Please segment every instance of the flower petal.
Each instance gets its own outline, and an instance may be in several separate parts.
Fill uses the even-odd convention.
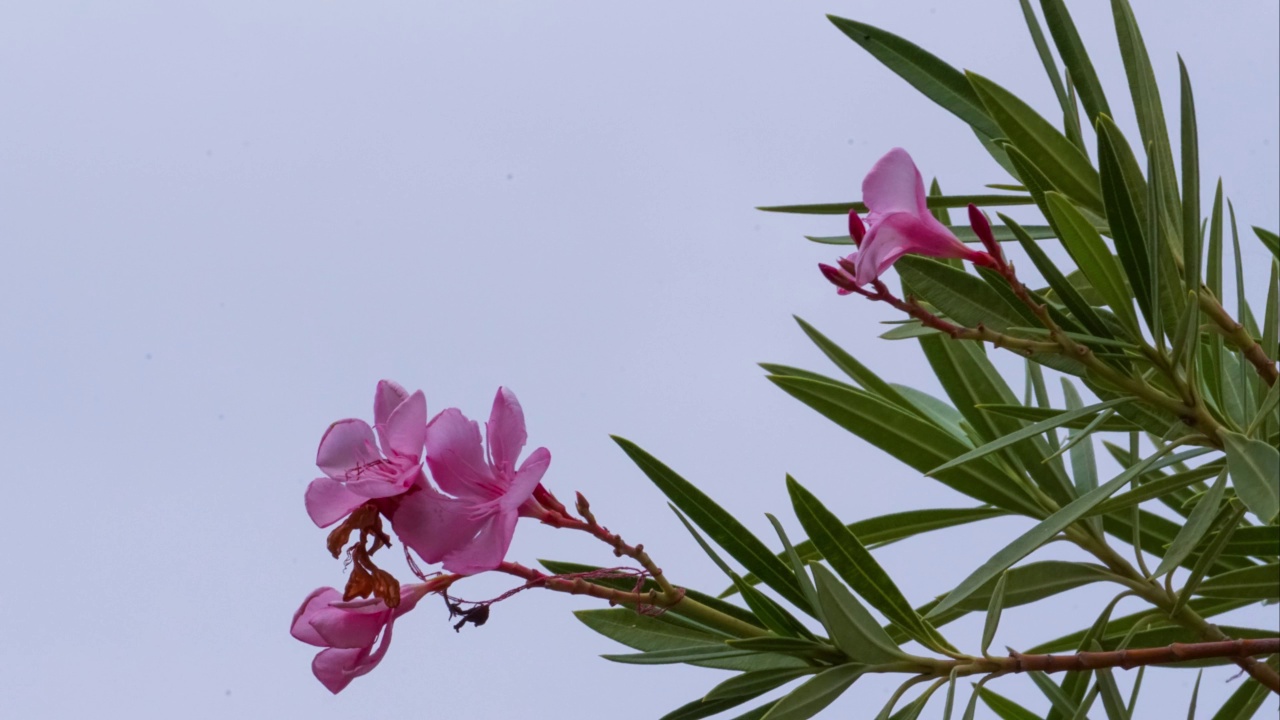
[[[307,512],[318,527],[326,527],[344,518],[368,499],[352,492],[340,482],[328,477],[314,479],[306,490],[304,499]]]
[[[476,574],[496,568],[502,563],[509,548],[519,515],[512,511],[500,511],[488,517],[486,523],[472,542],[449,554],[443,561],[442,566],[446,571],[466,575]]]
[[[867,219],[868,224],[873,226],[888,214],[901,212],[917,216],[928,213],[922,177],[909,154],[901,148],[893,148],[877,162],[867,174],[862,185],[863,200],[870,212]]]
[[[409,393],[400,385],[393,381],[384,379],[379,382],[375,391],[374,414],[375,426],[385,425],[388,421],[392,412],[409,397]]]
[[[499,477],[510,477],[514,474],[517,460],[527,440],[526,426],[522,408],[514,393],[505,387],[500,387],[495,397],[486,431],[488,446],[490,457]]]
[[[473,517],[473,505],[467,501],[445,496],[430,488],[426,488],[402,497],[390,516],[393,531],[406,546],[414,550],[425,562],[432,563],[440,562],[444,557],[465,547],[484,529],[487,521],[484,516]]]
[[[369,425],[362,420],[356,419],[345,419],[332,424],[325,433],[318,448],[316,464],[327,475],[336,480],[345,480],[348,471],[377,461],[382,458],[374,441],[374,434]]]
[[[424,394],[420,389],[407,398],[394,409],[384,423],[376,424],[382,448],[388,456],[395,454],[412,459],[416,461],[421,457],[425,440],[427,419],[427,407]]]
[[[965,246],[945,227],[935,221],[931,225],[908,213],[894,213],[884,217],[868,234],[858,252],[856,281],[858,285],[865,285],[881,275],[902,255],[910,253],[933,257],[973,259],[982,254]]]
[[[457,408],[448,408],[435,417],[427,426],[425,445],[427,454],[426,461],[436,482],[442,490],[454,496],[482,501],[492,500],[499,495],[491,469],[485,459],[478,423],[468,420]]]
[[[371,646],[391,617],[391,612],[384,604],[380,611],[372,613],[352,612],[339,608],[331,607],[315,614],[309,621],[316,632],[324,641],[325,646],[339,648],[359,648]]]
[[[322,587],[315,590],[310,593],[295,613],[291,627],[291,635],[301,641],[309,644],[323,647],[327,644],[310,624],[310,620],[318,613],[328,608],[332,602],[341,600],[342,594],[337,590],[331,587]]]
[[[514,478],[512,484],[498,502],[499,506],[506,511],[518,510],[532,495],[548,468],[551,458],[549,451],[543,447],[534,450],[521,466]]]
[[[377,663],[369,663],[370,648],[350,649],[329,648],[322,651],[315,656],[312,663],[312,671],[316,678],[333,694],[339,693],[357,677],[368,673]]]

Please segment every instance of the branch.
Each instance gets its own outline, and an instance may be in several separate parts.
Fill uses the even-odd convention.
[[[1268,356],[1265,350],[1248,332],[1241,323],[1231,317],[1216,298],[1203,288],[1199,294],[1199,307],[1218,327],[1225,338],[1240,351],[1255,368],[1260,377],[1270,386],[1274,385],[1278,378],[1276,362]]]
[[[1038,671],[1049,673],[1065,671],[1119,667],[1127,670],[1139,666],[1156,665],[1213,658],[1243,659],[1280,652],[1280,638],[1242,639],[1195,643],[1177,643],[1162,647],[1093,652],[1082,652],[1072,655],[1026,655],[1011,650],[1009,658],[998,658],[999,671],[1016,673]],[[1271,690],[1280,694],[1280,684],[1274,684]]]

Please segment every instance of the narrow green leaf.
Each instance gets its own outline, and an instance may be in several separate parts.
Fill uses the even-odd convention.
[[[1250,599],[1263,600],[1280,598],[1280,564],[1272,563],[1233,570],[1210,578],[1201,583],[1196,592],[1198,596],[1228,599]]]
[[[1239,528],[1245,509],[1241,503],[1233,501],[1221,510],[1214,524],[1214,531],[1202,552],[1198,556],[1170,612],[1171,616],[1176,617],[1188,603],[1211,568],[1217,561],[1226,545]]]
[[[762,691],[753,696],[746,696],[732,699],[708,701],[703,698],[696,699],[664,715],[660,720],[697,720],[715,715],[742,704],[766,691]]]
[[[1160,174],[1160,188],[1164,196],[1162,202],[1168,210],[1170,220],[1180,225],[1181,205],[1178,199],[1178,184],[1173,170],[1174,162],[1158,88],[1148,53],[1129,4],[1126,0],[1111,0],[1117,36],[1144,147],[1150,148],[1148,153],[1155,156]]]
[[[852,239],[847,235],[825,236],[806,236],[805,239],[815,243],[827,245],[854,245]],[[1035,240],[1043,240],[1055,238],[1056,234],[1051,226],[1045,225],[1029,225],[1024,227],[1030,237]],[[967,243],[977,243],[981,242],[973,230],[967,226],[948,225],[948,229],[961,241]],[[998,242],[1009,242],[1017,239],[1007,228],[997,226],[992,228],[993,235]],[[934,211],[946,211],[943,207]]]
[[[1170,547],[1166,551],[1162,560],[1152,575],[1153,578],[1158,578],[1178,567],[1200,544],[1207,534],[1218,514],[1226,488],[1227,472],[1224,468],[1219,474],[1218,478],[1197,504]]]
[[[1255,234],[1265,247],[1278,259],[1280,259],[1280,236],[1276,233],[1257,226],[1251,226]]]
[[[1181,490],[1217,474],[1224,466],[1219,462],[1204,465],[1185,472],[1164,476],[1143,483],[1133,490],[1115,497],[1101,504],[1090,513],[1091,516],[1104,515],[1132,507],[1148,500],[1168,495],[1174,491]]]
[[[1038,421],[1057,417],[1070,410],[1045,407],[1030,407],[1022,405],[992,404],[985,404],[976,406],[983,410],[1020,419]],[[1121,417],[1112,416],[1107,418],[1093,429],[1097,431],[1120,432],[1140,431],[1139,427]],[[1090,417],[1081,417],[1065,423],[1060,427],[1070,429],[1081,429],[1089,427],[1100,418],[1101,414]]]
[[[1124,141],[1112,139],[1120,130],[1105,119],[1097,125],[1098,153],[1102,193],[1110,229],[1118,257],[1140,309],[1148,321],[1148,327],[1153,329],[1158,325],[1154,314],[1160,310],[1158,304],[1153,306],[1152,261],[1148,256],[1143,218],[1135,204],[1135,198],[1145,196],[1145,187],[1135,188],[1130,185],[1120,153],[1129,149],[1116,147]]]
[[[1125,471],[1095,490],[1082,496],[1059,510],[1008,545],[972,573],[937,606],[927,615],[926,619],[939,614],[962,601],[981,585],[1033,552],[1082,517],[1090,510],[1117,491],[1158,459],[1160,455],[1154,455],[1141,464]]]
[[[1001,136],[1000,128],[992,120],[962,73],[925,50],[902,38],[869,25],[843,18],[828,15],[828,19],[846,35],[889,69],[897,74],[931,100],[954,114],[981,134],[993,138]]]
[[[992,135],[1005,137],[1043,171],[1054,188],[1099,215],[1104,212],[1098,174],[1088,157],[1076,146],[1022,100],[997,84],[970,71],[967,77],[991,118],[995,120],[1002,132]]]
[[[821,607],[815,586],[805,569],[804,565],[777,518],[771,514],[766,513],[766,517],[772,525],[784,548],[784,552],[779,558],[785,557],[804,596],[817,613],[817,618],[825,626],[827,621],[822,617]]]
[[[1050,702],[1053,710],[1057,712],[1059,717],[1073,717],[1078,710],[1077,704],[1065,691],[1043,672],[1030,672],[1026,674]]]
[[[1271,694],[1268,688],[1252,678],[1246,678],[1241,685],[1215,714],[1211,720],[1248,720],[1254,716],[1257,711]]]
[[[1091,434],[1114,413],[1109,409],[1101,413],[1092,421],[1078,432],[1071,435],[1062,451],[1070,451],[1076,496],[1087,494],[1098,487],[1098,472]],[[1065,377],[1061,381],[1065,401],[1070,410],[1080,410],[1083,406],[1083,402],[1075,388]],[[1087,520],[1095,535],[1101,536],[1103,531],[1100,518]]]
[[[851,588],[890,620],[908,632],[912,638],[928,647],[949,650],[953,649],[940,634],[919,616],[888,575],[852,532],[811,493],[788,475],[787,487],[798,518],[814,544],[835,571]]]
[[[859,437],[911,467],[923,472],[966,451],[968,446],[932,424],[864,392],[800,378],[770,376],[770,380],[787,392]],[[939,473],[935,478],[950,487],[977,500],[1022,514],[1035,514],[1039,510],[1026,497],[1007,484],[994,469],[978,465]]]
[[[893,387],[840,347],[801,318],[793,317],[806,335],[838,368],[844,372],[860,386],[887,401],[909,411],[914,411],[914,405]]]
[[[1193,93],[1185,64],[1179,54],[1181,102],[1182,205],[1183,250],[1184,264],[1184,286],[1190,291],[1198,291],[1201,284],[1201,245],[1199,196],[1200,192],[1198,134]]]
[[[685,513],[722,548],[745,568],[802,611],[812,614],[812,610],[788,568],[759,540],[731,515],[693,485],[629,440],[613,435],[614,440],[673,504]]]
[[[727,700],[742,697],[749,699],[815,672],[814,668],[792,668],[786,669],[754,671],[741,674],[724,681],[712,688],[702,700],[706,701]]]
[[[1080,129],[1078,119],[1058,72],[1056,64],[1034,12],[1028,0],[1019,0],[1025,22],[1043,66],[1066,119],[1065,132],[1075,143],[1080,136]],[[1072,120],[1076,120],[1073,127]]]
[[[1132,398],[1119,398],[1073,410],[1069,410],[1058,416],[1034,423],[963,454],[931,470],[927,474],[931,475],[963,464],[985,456],[995,451],[1026,439],[1052,430],[1062,426],[1069,422],[1092,416],[1103,410],[1121,405],[1132,400]]]
[[[909,256],[899,259],[895,265],[900,277],[922,298],[956,321],[968,327],[983,325],[997,331],[1003,331],[1010,327],[1025,325],[1026,321],[1018,311],[1010,306],[1007,301],[980,278],[931,258]]]
[[[1203,670],[1200,670],[1197,674],[1196,681],[1193,690],[1188,712],[1187,720],[1195,720],[1198,697],[1198,693],[1203,674]]]
[[[1095,123],[1099,114],[1111,115],[1100,81],[1063,0],[1041,0],[1041,5],[1050,33],[1071,77],[1072,83],[1077,91],[1091,126]]]
[[[842,694],[865,672],[865,667],[858,665],[848,664],[829,668],[798,687],[783,698],[764,716],[765,720],[805,720],[815,715],[829,705]]]
[[[896,644],[857,599],[836,576],[818,563],[811,566],[823,615],[827,624],[827,629],[837,646],[856,662],[875,664],[885,663],[908,659],[908,655],[899,649]]]
[[[1234,536],[1224,548],[1224,554],[1237,556],[1274,557],[1280,556],[1280,526],[1257,526],[1253,527],[1245,527],[1237,529]]]
[[[754,654],[752,651],[735,649],[727,646],[719,647],[697,645],[688,647],[628,654],[607,654],[600,657],[611,661],[626,664],[648,665],[705,662],[711,660],[745,657]]]
[[[1135,337],[1140,337],[1132,305],[1133,294],[1126,286],[1117,263],[1099,234],[1088,221],[1065,196],[1051,192],[1046,194],[1046,201],[1064,246],[1078,266],[1122,321],[1126,329]]]
[[[1219,433],[1223,439],[1233,485],[1239,497],[1257,517],[1270,525],[1280,513],[1280,450],[1267,442],[1251,439],[1239,434],[1224,430]]]
[[[1000,575],[990,599],[982,637],[981,652],[986,655],[995,635],[1003,608],[1004,596],[1007,582],[1008,572],[1000,573]]]
[[[992,711],[1002,720],[1040,720],[1040,716],[1011,700],[984,687],[978,687],[976,692]]]
[[[1101,616],[1095,626],[1088,629],[1075,632],[1037,645],[1025,651],[1025,654],[1053,654],[1081,650],[1095,637],[1106,647],[1115,647],[1135,626],[1153,619],[1152,611],[1148,609],[1141,612],[1129,615],[1109,621],[1109,610]],[[1248,605],[1251,601],[1197,598],[1190,600],[1189,607],[1202,617],[1212,617]]]
[[[1115,336],[1099,316],[1061,272],[1047,254],[1026,236],[1020,225],[1010,218],[1001,213],[1000,219],[1015,235],[1035,266],[1060,298],[1067,309],[1091,334],[1110,339]]]
[[[622,608],[575,611],[575,616],[593,630],[622,644],[643,651],[666,651],[696,646],[719,650],[733,650],[724,643],[724,637],[675,625]],[[796,658],[781,655],[744,653],[740,656],[705,657],[694,663],[702,666],[744,671],[777,668],[802,667],[804,662]]]
[[[985,195],[961,195],[934,197],[927,198],[927,207],[932,209],[941,208],[955,208],[966,207],[971,204],[983,207],[1034,205],[1034,199],[1025,195],[1007,195],[987,194]],[[848,202],[768,206],[756,207],[759,211],[797,214],[846,215],[852,210],[864,215],[868,211],[867,205],[858,201]]]

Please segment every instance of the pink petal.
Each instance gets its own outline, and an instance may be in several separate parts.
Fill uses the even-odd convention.
[[[901,148],[893,148],[875,164],[865,177],[862,187],[863,201],[869,209],[868,224],[873,226],[887,214],[900,212],[918,216],[927,213],[926,197],[922,178],[909,154]]]
[[[860,285],[865,285],[881,275],[902,255],[911,253],[933,257],[972,259],[982,254],[968,248],[935,219],[932,224],[908,213],[894,213],[883,218],[868,234],[858,254],[856,282]]]
[[[514,471],[519,455],[527,440],[526,427],[522,408],[513,392],[503,387],[498,390],[495,397],[489,422],[486,427],[490,457],[499,475],[509,477]]]
[[[517,510],[530,498],[540,482],[548,467],[551,459],[550,453],[546,448],[540,447],[531,453],[515,475],[511,485],[497,503],[504,511],[512,511]]]
[[[392,412],[409,396],[408,392],[396,382],[384,379],[379,382],[375,391],[374,414],[375,426],[385,425],[388,421]]]
[[[328,477],[314,479],[307,488],[304,498],[307,512],[318,527],[326,527],[346,517],[368,499],[350,491],[341,483]]]
[[[478,424],[465,418],[457,408],[449,408],[437,415],[427,426],[425,445],[427,454],[426,461],[436,482],[442,490],[454,496],[484,501],[496,498],[500,493],[491,469],[485,459]]]
[[[519,515],[514,512],[502,511],[492,515],[486,520],[486,524],[472,542],[445,557],[442,566],[446,571],[467,575],[475,574],[494,569],[502,563],[509,548]]]
[[[320,443],[317,454],[316,464],[327,475],[336,480],[345,480],[349,471],[378,461],[381,457],[374,440],[373,430],[361,419],[346,419],[333,423],[327,430]]]
[[[393,530],[402,542],[429,563],[440,562],[444,557],[465,547],[473,541],[486,525],[485,516],[473,517],[473,504],[466,501],[445,496],[432,489],[426,489],[404,495],[390,517]]]
[[[337,590],[330,587],[322,587],[315,590],[310,593],[295,613],[291,627],[291,635],[297,639],[306,643],[323,647],[328,645],[310,624],[310,620],[318,613],[328,608],[331,602],[340,601],[342,594]]]
[[[352,680],[371,671],[377,662],[370,663],[368,659],[370,652],[370,648],[350,649],[329,648],[322,651],[315,656],[312,663],[313,674],[331,693],[337,694],[347,687]]]
[[[382,447],[389,457],[393,453],[416,461],[421,457],[425,440],[427,419],[427,408],[424,394],[419,390],[407,398],[392,411],[386,421],[377,425],[378,432]]]
[[[310,624],[328,647],[345,648],[358,648],[371,646],[391,616],[390,610],[380,600],[381,610],[373,613],[351,612],[341,608],[331,607],[314,615],[310,620]]]

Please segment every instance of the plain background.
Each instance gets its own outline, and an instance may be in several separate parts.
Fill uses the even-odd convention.
[[[836,295],[814,268],[837,254],[800,236],[840,232],[841,219],[765,215],[754,205],[854,200],[867,167],[896,144],[953,193],[1007,180],[959,122],[918,95],[829,25],[823,12],[853,17],[907,36],[957,66],[981,71],[1055,117],[1057,109],[1014,2],[738,3],[46,2],[0,8],[0,336],[3,340],[4,576],[0,589],[0,714],[10,718],[481,717],[651,718],[699,696],[725,675],[708,670],[616,666],[595,656],[623,649],[579,625],[568,612],[593,602],[531,591],[496,607],[488,626],[455,634],[434,598],[402,621],[384,664],[334,698],[309,675],[311,649],[288,636],[289,617],[310,589],[345,578],[302,509],[316,444],[330,421],[370,416],[373,385],[385,376],[426,392],[432,413],[451,405],[483,420],[498,385],[514,388],[525,407],[532,441],[554,455],[545,483],[566,499],[583,490],[604,523],[646,546],[677,582],[717,591],[725,583],[674,520],[663,499],[607,437],[628,436],[701,486],[765,538],[767,510],[796,530],[782,481],[790,471],[848,520],[917,507],[972,504],[877,453],[770,386],[754,362],[775,361],[832,372],[789,317],[799,313],[891,380],[934,388],[915,346],[875,340],[890,310]],[[1197,93],[1204,186],[1221,174],[1241,220],[1251,278],[1264,279],[1266,260],[1246,226],[1277,227],[1277,4],[1260,0],[1217,3],[1134,0],[1169,108],[1177,107],[1177,50],[1186,58]],[[946,590],[1027,523],[1007,520],[906,541],[877,552],[914,603]],[[1008,610],[997,643],[1026,646],[1088,624],[1114,588],[1074,591],[1044,608]],[[1124,128],[1134,128],[1106,2],[1072,3]],[[522,524],[510,557],[528,563],[542,556],[608,565],[611,555],[585,538]],[[1184,717],[1193,673],[1150,671],[1139,717]],[[894,686],[878,679],[861,683],[828,712],[833,717],[873,716]],[[1234,689],[1232,667],[1205,672],[1201,716]],[[992,687],[1044,709],[1030,683],[1006,678]],[[473,600],[497,594],[511,583],[483,578],[458,589]],[[978,644],[977,620],[947,628],[962,648]]]

